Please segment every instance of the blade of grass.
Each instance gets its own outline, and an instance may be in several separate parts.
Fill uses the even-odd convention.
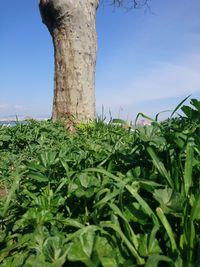
[[[115,225],[114,224],[105,222],[106,223],[101,223],[102,228],[110,228],[114,230],[120,237],[122,241],[127,247],[131,253],[135,258],[138,264],[141,265],[145,263],[144,259],[140,257],[140,256],[137,251],[134,247],[126,237],[119,227],[118,227]]]
[[[194,151],[193,146],[194,148],[194,139],[192,138],[191,137],[188,141],[188,143],[186,149],[186,157],[184,171],[184,184],[185,194],[187,197],[190,188],[192,185],[192,175],[193,165]]]
[[[104,196],[106,197],[104,197],[96,203],[95,203],[94,207],[97,208],[99,208],[101,205],[101,207],[108,203],[108,201],[109,201],[114,198],[121,193],[120,192],[119,190],[115,190],[112,192],[110,192],[110,189],[107,194]]]
[[[112,209],[114,213],[120,217],[124,222],[128,229],[129,234],[129,238],[132,242],[135,248],[137,249],[138,247],[138,241],[136,235],[130,225],[128,221],[119,208],[113,203],[109,203],[110,208]]]
[[[154,165],[159,172],[166,180],[168,184],[171,188],[174,188],[174,185],[172,180],[169,174],[165,168],[164,164],[160,161],[158,157],[154,151],[151,147],[147,147],[147,151],[151,157],[152,160]]]
[[[137,114],[135,121],[135,127],[137,123],[137,121],[139,117],[140,116],[153,122],[157,124],[158,124],[158,122],[150,117],[146,115],[145,114],[140,112],[140,113]]]
[[[173,111],[170,117],[171,120],[172,117],[176,112],[182,105],[191,95],[188,96],[179,103]]]
[[[177,247],[176,242],[174,238],[173,231],[163,211],[159,206],[156,210],[156,212],[166,231],[169,237],[171,243],[171,247],[173,254],[177,249]]]
[[[194,221],[196,220],[200,220],[200,195],[198,195],[195,200],[192,208],[190,217],[189,226],[189,258],[192,263],[192,260],[194,252],[194,246],[196,234],[197,234],[195,230]]]
[[[167,112],[171,112],[171,110],[165,110],[163,111],[162,111],[156,114],[155,119],[157,122],[158,120],[159,115]]]
[[[126,185],[125,187],[138,202],[141,206],[148,216],[152,217],[153,220],[155,225],[157,225],[159,228],[159,223],[155,214],[153,211],[144,199],[138,194],[136,190],[131,187],[130,185]]]

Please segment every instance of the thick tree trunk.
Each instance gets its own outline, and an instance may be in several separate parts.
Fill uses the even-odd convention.
[[[55,63],[54,86],[53,114],[52,116],[54,120],[64,119],[68,124],[71,121],[76,121],[87,122],[95,119],[95,78],[96,56],[96,10],[98,6],[98,0],[40,0],[39,5],[43,22],[45,23],[53,39]]]

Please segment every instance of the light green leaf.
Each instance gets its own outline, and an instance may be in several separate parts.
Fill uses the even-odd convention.
[[[90,188],[91,177],[86,173],[82,173],[78,175],[78,177],[82,186],[87,189],[89,186]]]
[[[145,265],[145,267],[157,267],[159,262],[163,261],[166,262],[172,262],[172,260],[170,258],[163,255],[153,254],[154,255],[150,255]]]
[[[68,260],[73,261],[79,261],[84,263],[89,267],[95,267],[95,266],[91,259],[91,256],[93,249],[95,237],[95,235],[94,231],[90,230],[92,231],[87,231],[81,234],[78,238],[74,239],[73,240],[71,245],[69,248],[67,258],[68,256]]]
[[[95,246],[95,250],[97,253],[99,259],[103,267],[116,267],[117,265],[115,251],[113,247],[108,243],[108,239],[107,238],[98,236],[96,240]]]
[[[50,179],[46,176],[38,172],[39,173],[32,173],[28,174],[28,178],[29,177],[34,180],[40,182],[48,182],[49,180]]]

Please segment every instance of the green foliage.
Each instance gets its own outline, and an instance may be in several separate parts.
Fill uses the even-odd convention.
[[[200,163],[200,122],[200,102],[192,98],[190,106],[183,106],[182,111],[187,115],[172,118],[160,123],[155,118],[151,125],[125,129],[121,124],[106,124],[100,121],[96,123],[87,125],[79,125],[75,134],[69,134],[61,123],[28,121],[25,125],[18,124],[13,127],[0,127],[0,190],[5,192],[0,195],[0,266],[44,266],[63,266],[114,267],[118,266],[173,267],[198,267],[200,263]]]

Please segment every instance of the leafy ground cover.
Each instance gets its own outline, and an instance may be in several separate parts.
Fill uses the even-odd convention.
[[[135,127],[134,131],[111,124],[106,124],[101,121],[91,125],[79,125],[75,134],[69,135],[63,125],[59,123],[31,121],[25,125],[18,124],[14,127],[0,127],[0,266],[37,266],[118,267],[132,267],[137,266],[154,267],[158,266],[193,267],[200,267],[200,101],[193,99],[190,106],[183,106],[182,110],[186,115],[172,118],[160,123],[155,119],[150,126]]]

